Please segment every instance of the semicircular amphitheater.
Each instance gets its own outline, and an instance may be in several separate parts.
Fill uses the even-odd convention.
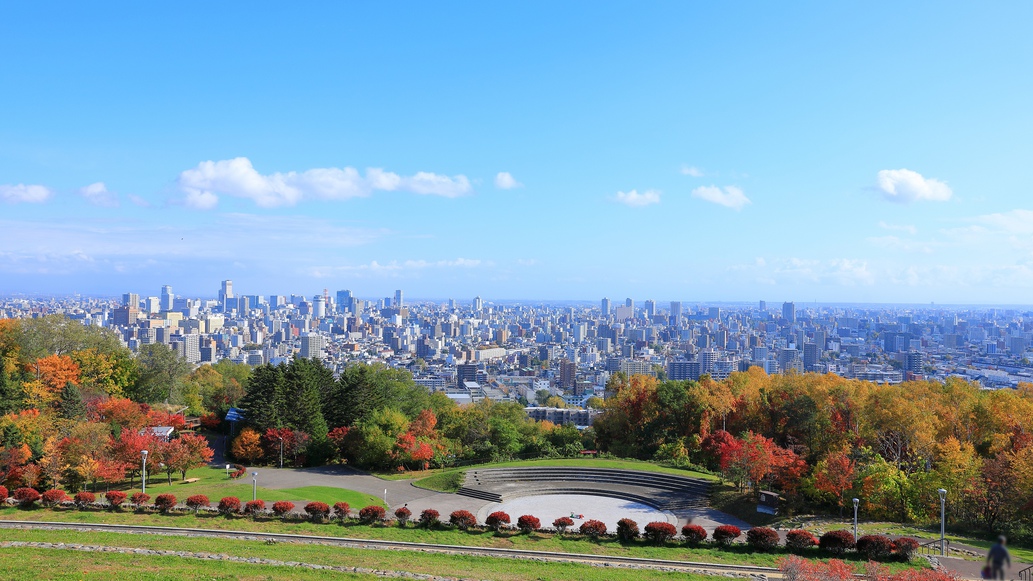
[[[558,517],[571,517],[576,526],[586,519],[602,520],[612,531],[620,518],[630,518],[643,525],[651,521],[666,521],[676,525],[699,518],[710,519],[721,514],[707,508],[711,481],[662,473],[615,469],[564,467],[523,467],[469,470],[457,494],[489,502],[478,511],[478,519],[482,521],[492,512],[501,510],[510,514],[513,519],[522,514],[533,514],[547,527]]]

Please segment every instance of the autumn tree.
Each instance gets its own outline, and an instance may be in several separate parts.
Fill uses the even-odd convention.
[[[847,496],[853,485],[855,462],[843,451],[830,454],[816,465],[813,472],[813,485],[816,490],[827,495],[832,498],[840,509],[841,517]]]
[[[234,457],[239,460],[250,464],[255,462],[263,456],[263,451],[261,445],[261,439],[259,433],[250,427],[245,427],[234,440],[231,447],[231,452]]]

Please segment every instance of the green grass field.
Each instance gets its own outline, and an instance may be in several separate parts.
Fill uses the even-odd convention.
[[[151,474],[148,479],[147,492],[153,498],[160,494],[167,493],[174,494],[181,503],[191,495],[204,494],[215,504],[223,497],[234,496],[245,502],[253,498],[253,484],[249,478],[230,479],[223,468],[202,467],[188,472],[187,479],[198,478],[197,482],[185,483],[176,476],[170,485],[164,475]],[[285,489],[271,489],[258,486],[256,496],[270,504],[282,500],[294,502],[303,501],[321,501],[332,505],[337,502],[344,501],[357,509],[371,504],[384,505],[383,501],[374,496],[346,489],[313,486]],[[140,490],[138,478],[135,488],[124,490],[129,494]],[[96,493],[101,497],[103,489]]]
[[[469,470],[516,467],[574,467],[634,470],[669,474],[686,477],[717,481],[717,476],[696,471],[673,468],[642,461],[617,459],[582,458],[546,459],[481,464],[449,469],[420,471],[401,474],[393,473],[377,474],[380,478],[391,479],[415,479],[414,486],[444,492],[453,492],[461,486],[464,474]]]
[[[5,540],[78,544],[133,548],[213,553],[245,558],[258,558],[333,566],[412,572],[454,577],[510,581],[533,580],[562,580],[607,581],[615,577],[613,569],[566,563],[553,563],[402,551],[363,550],[302,543],[267,544],[263,542],[227,539],[196,538],[94,532],[12,530],[4,532]],[[0,562],[4,563],[3,579],[110,579],[114,580],[145,579],[285,579],[298,580],[346,578],[365,580],[380,577],[267,565],[253,565],[212,560],[197,560],[165,556],[129,555],[48,549],[0,548]],[[647,581],[651,579],[676,579],[688,581],[710,581],[716,577],[643,570],[621,569],[618,577],[632,581]]]
[[[729,549],[722,549],[709,545],[693,548],[673,542],[664,547],[652,546],[643,540],[623,545],[611,537],[592,542],[575,535],[534,534],[527,535],[512,531],[504,531],[498,534],[481,530],[461,531],[449,528],[430,530],[392,526],[365,526],[353,521],[343,524],[319,524],[308,522],[283,522],[273,519],[255,521],[242,517],[227,518],[223,516],[182,514],[173,515],[99,512],[68,509],[51,510],[45,509],[28,510],[6,508],[0,510],[0,519],[13,521],[22,520],[125,524],[187,528],[198,528],[393,540],[406,542],[539,550],[585,554],[599,554],[646,558],[656,558],[702,562],[744,564],[773,567],[785,553],[780,551],[770,553],[754,552],[744,545],[737,545]],[[914,564],[890,563],[890,568],[922,567],[923,561]],[[849,554],[845,558],[860,567],[863,561],[857,555]],[[809,555],[814,558],[825,558],[816,550]]]

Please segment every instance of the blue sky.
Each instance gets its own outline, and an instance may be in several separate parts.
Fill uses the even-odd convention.
[[[0,7],[0,293],[157,294],[164,283],[180,294],[213,296],[225,277],[242,293],[311,294],[350,287],[358,296],[385,297],[400,287],[412,298],[571,299],[642,299],[1029,304],[1033,285],[1033,108],[1033,47],[1027,32],[1033,9],[1029,2],[601,3],[306,3],[302,8],[273,3],[178,3],[167,5],[8,2]]]

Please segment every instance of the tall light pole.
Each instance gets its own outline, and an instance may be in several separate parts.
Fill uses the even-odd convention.
[[[283,440],[282,436],[278,436],[279,442],[279,450],[280,454],[279,461],[279,468],[282,469],[283,465]]]
[[[856,543],[858,531],[858,512],[859,498],[853,498],[854,517],[853,526],[853,532],[855,541]]]
[[[252,474],[253,478],[253,500],[257,500],[257,478],[258,474],[257,472],[253,472]]]
[[[142,493],[146,493],[146,467],[148,454],[148,450],[141,450],[142,460]]]
[[[938,491],[941,503],[941,537],[940,541],[941,549],[941,556],[946,556],[945,533],[945,503],[947,491],[941,487]]]

